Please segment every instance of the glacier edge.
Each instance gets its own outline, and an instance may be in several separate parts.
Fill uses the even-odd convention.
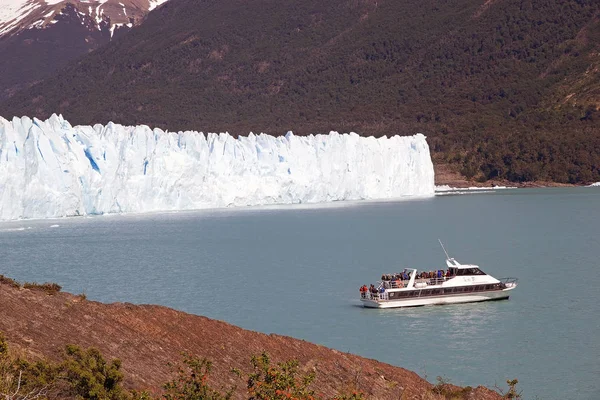
[[[434,173],[428,145],[423,134],[377,138],[331,132],[327,135],[296,136],[291,132],[284,136],[275,137],[264,134],[233,137],[226,133],[170,132],[144,126],[124,126],[110,122],[106,125],[73,126],[61,116],[53,115],[47,120],[14,117],[10,122],[0,116],[0,219],[41,218],[128,212],[149,212],[276,204],[313,203],[347,200],[369,200],[434,195]]]

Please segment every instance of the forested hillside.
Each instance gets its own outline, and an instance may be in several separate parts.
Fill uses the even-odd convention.
[[[67,67],[59,75],[17,95],[0,106],[0,116],[25,115],[43,117],[58,111],[72,122],[82,124],[114,122],[129,124],[142,123],[172,130],[192,129],[246,134],[250,131],[282,134],[291,129],[297,134],[355,131],[362,135],[427,134],[436,164],[450,163],[466,177],[476,179],[506,179],[519,182],[537,180],[578,183],[600,180],[600,3],[596,0],[404,0],[347,0],[282,2],[275,0],[172,0],[148,15],[146,21],[132,32]]]

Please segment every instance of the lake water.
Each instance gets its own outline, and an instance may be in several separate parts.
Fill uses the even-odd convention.
[[[1,273],[20,281],[56,282],[72,293],[85,292],[91,300],[160,304],[221,320],[252,330],[288,335],[411,369],[434,383],[438,375],[458,385],[506,386],[506,379],[517,378],[525,399],[600,400],[600,188],[503,190],[495,193],[451,196],[396,202],[358,203],[326,208],[296,207],[188,212],[139,216],[114,216],[0,223]],[[396,272],[407,266],[426,269],[444,268],[445,257],[436,239],[442,238],[451,256],[464,263],[474,263],[495,277],[518,276],[520,284],[509,301],[387,310],[364,309],[358,306],[359,285],[373,283],[385,272]]]

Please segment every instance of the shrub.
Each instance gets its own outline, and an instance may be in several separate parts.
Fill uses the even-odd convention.
[[[3,275],[0,275],[0,284],[3,284],[8,285],[15,288],[20,288],[21,286],[18,282],[14,280]]]
[[[223,394],[209,387],[207,383],[207,379],[212,367],[212,363],[205,358],[201,359],[189,355],[184,353],[183,358],[184,367],[177,367],[177,378],[167,383],[163,387],[166,392],[162,397],[166,400],[226,400],[230,399],[233,393],[234,389],[230,389],[227,393]]]
[[[315,372],[313,371],[303,376],[297,377],[298,369],[299,364],[297,360],[291,360],[284,363],[279,363],[275,368],[271,365],[269,356],[265,351],[259,356],[253,356],[251,362],[255,372],[248,377],[247,384],[248,392],[250,396],[250,400],[282,400],[291,398],[301,400],[314,400],[314,391],[308,388],[315,379]]]
[[[92,348],[84,350],[74,345],[68,345],[66,348],[67,359],[62,363],[61,368],[63,370],[64,377],[76,395],[81,398],[95,400],[124,400],[128,398],[127,394],[123,389],[121,385],[123,378],[122,372],[120,371],[121,363],[118,359],[113,360],[109,363],[105,361],[98,349]]]
[[[452,400],[457,400],[466,399],[470,398],[470,393],[472,392],[472,388],[469,385],[463,388],[454,386],[450,383],[450,381],[440,376],[436,377],[437,384],[433,387],[431,391],[436,394],[444,396],[445,399]]]
[[[54,295],[59,292],[61,291],[62,287],[59,285],[55,283],[45,283],[41,284],[33,282],[32,283],[28,282],[27,282],[23,284],[24,288],[32,290],[37,290],[46,292],[49,295]]]
[[[18,400],[42,398],[49,398],[50,394],[55,392],[55,384],[58,371],[54,365],[44,361],[39,361],[35,363],[31,363],[14,355],[9,351],[9,347],[4,335],[0,332],[0,396],[8,400]]]

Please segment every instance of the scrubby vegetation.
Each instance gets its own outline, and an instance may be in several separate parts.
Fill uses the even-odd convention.
[[[53,362],[46,360],[31,362],[21,356],[10,351],[4,336],[0,333],[0,396],[8,400],[43,399],[61,399],[70,398],[100,400],[124,400],[132,398],[130,394],[123,390],[121,385],[122,377],[120,370],[120,363],[117,359],[108,364],[96,349],[83,350],[75,346],[67,346],[63,362]]]
[[[436,394],[442,395],[446,399],[452,400],[454,399],[458,400],[468,398],[473,389],[469,386],[463,387],[458,387],[451,385],[449,381],[439,376],[438,375],[436,384],[431,391]]]
[[[6,400],[49,399],[134,400],[227,400],[232,398],[237,387],[216,389],[210,386],[209,381],[212,364],[208,359],[185,354],[181,362],[173,366],[174,378],[163,386],[164,391],[160,396],[146,391],[129,391],[122,386],[124,377],[119,360],[106,361],[97,349],[91,348],[85,350],[73,345],[67,345],[62,360],[58,361],[40,360],[33,362],[10,350],[4,335],[0,332],[0,397]],[[315,373],[312,369],[304,370],[295,359],[273,365],[267,352],[252,357],[250,364],[252,369],[248,374],[238,370],[232,370],[232,376],[245,382],[248,400],[313,400],[326,399],[326,396],[317,394],[314,385]],[[430,400],[458,400],[470,398],[471,388],[457,388],[438,378],[438,384],[432,387]],[[342,390],[330,400],[363,400],[369,397],[357,387],[350,390]],[[509,390],[501,396],[507,399],[521,399],[521,395],[516,389],[517,380],[508,381]]]
[[[11,287],[20,289],[21,288],[46,292],[49,295],[54,295],[62,290],[62,287],[56,283],[51,283],[47,282],[42,284],[34,282],[26,282],[22,284],[10,278],[0,275],[0,284],[10,285]]]
[[[50,295],[53,295],[61,291],[62,287],[59,285],[55,283],[45,283],[41,284],[33,282],[27,282],[22,285],[23,288],[33,290],[38,290],[43,291]]]
[[[19,288],[22,286],[18,282],[10,278],[3,275],[0,275],[0,284],[3,284],[8,285],[15,288]]]
[[[540,180],[576,183],[600,181],[600,2],[593,0],[492,1],[468,0],[409,0],[405,1],[305,0],[290,2],[267,0],[241,7],[236,0],[200,2],[193,0],[172,0],[148,16],[146,22],[132,32],[67,67],[61,74],[0,104],[0,116],[23,115],[43,117],[59,111],[73,123],[103,123],[146,124],[174,130],[228,131],[237,134],[262,131],[277,135],[291,129],[300,134],[328,132],[332,129],[376,136],[422,132],[428,136],[435,163],[449,164],[471,179],[504,179],[517,182]]]

